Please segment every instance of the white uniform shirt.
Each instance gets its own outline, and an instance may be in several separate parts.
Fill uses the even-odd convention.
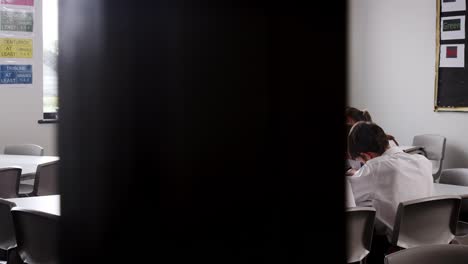
[[[348,208],[352,207],[356,207],[356,205],[355,201],[351,187],[351,186],[348,180],[345,180],[345,207]]]
[[[388,236],[393,228],[394,221],[397,209],[400,202],[432,196],[433,192],[433,186],[432,165],[428,159],[421,155],[404,153],[399,147],[391,147],[380,156],[367,161],[365,165],[352,176],[348,176],[347,178],[351,184],[353,193],[358,206],[373,206],[376,210],[376,229],[377,233],[385,232]]]

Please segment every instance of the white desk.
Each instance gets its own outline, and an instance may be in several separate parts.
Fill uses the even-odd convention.
[[[44,212],[57,215],[60,215],[60,195],[50,195],[46,196],[40,196],[23,198],[19,198],[5,199],[15,203],[17,208],[30,209]]]
[[[22,179],[30,178],[34,177],[27,177],[35,174],[38,165],[50,162],[59,160],[59,157],[53,156],[39,156],[17,155],[0,155],[0,168],[9,167],[22,167]]]
[[[434,183],[434,196],[447,195],[468,195],[468,187],[466,186],[460,186],[456,185],[444,184]]]
[[[446,184],[434,183],[434,191],[433,196],[450,195],[460,195],[458,196],[467,195],[468,197],[468,186],[463,186]],[[346,206],[349,207],[353,207],[352,201],[354,201],[354,196],[348,182],[347,181],[346,192]]]

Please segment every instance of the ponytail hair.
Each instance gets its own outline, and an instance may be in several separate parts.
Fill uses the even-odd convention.
[[[370,114],[366,109],[362,110],[362,111],[356,108],[352,107],[346,107],[345,112],[345,116],[355,121],[356,122],[363,121],[368,122],[372,122],[372,119]]]
[[[389,140],[390,142],[390,140],[394,141],[397,146],[399,146],[399,144],[396,140],[394,136],[387,134],[387,140]]]
[[[361,111],[363,119],[365,119],[361,121],[373,122],[372,121],[372,119],[369,112],[368,113],[367,109],[365,109]]]

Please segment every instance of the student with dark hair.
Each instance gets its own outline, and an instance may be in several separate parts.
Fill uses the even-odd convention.
[[[355,124],[356,122],[363,121],[372,122],[372,119],[370,113],[366,110],[360,110],[356,108],[352,107],[346,107],[345,111],[346,123],[346,124],[351,126]],[[387,139],[393,147],[394,146],[399,146],[399,144],[396,140],[394,136],[386,134],[387,138]]]
[[[350,131],[348,138],[348,151],[351,158],[362,161],[365,164],[352,176],[347,177],[352,189],[357,206],[373,206],[376,210],[376,245],[379,245],[380,240],[389,245],[385,237],[390,239],[396,213],[399,203],[409,200],[432,196],[433,188],[432,165],[428,159],[421,155],[413,155],[405,153],[397,146],[390,146],[385,133],[383,129],[374,123],[361,121],[355,124]],[[379,254],[378,249],[374,253]]]
[[[383,154],[389,147],[387,136],[384,132],[383,129],[374,123],[370,122],[364,122],[362,121],[355,124],[351,129],[348,135],[348,151],[351,158],[356,159],[360,159],[364,161],[370,160],[372,157],[367,153],[375,153],[379,156]]]

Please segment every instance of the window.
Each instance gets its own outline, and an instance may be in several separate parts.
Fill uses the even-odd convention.
[[[57,69],[58,47],[58,0],[47,0],[42,2],[43,37],[43,107],[44,119],[58,119],[58,80]]]

